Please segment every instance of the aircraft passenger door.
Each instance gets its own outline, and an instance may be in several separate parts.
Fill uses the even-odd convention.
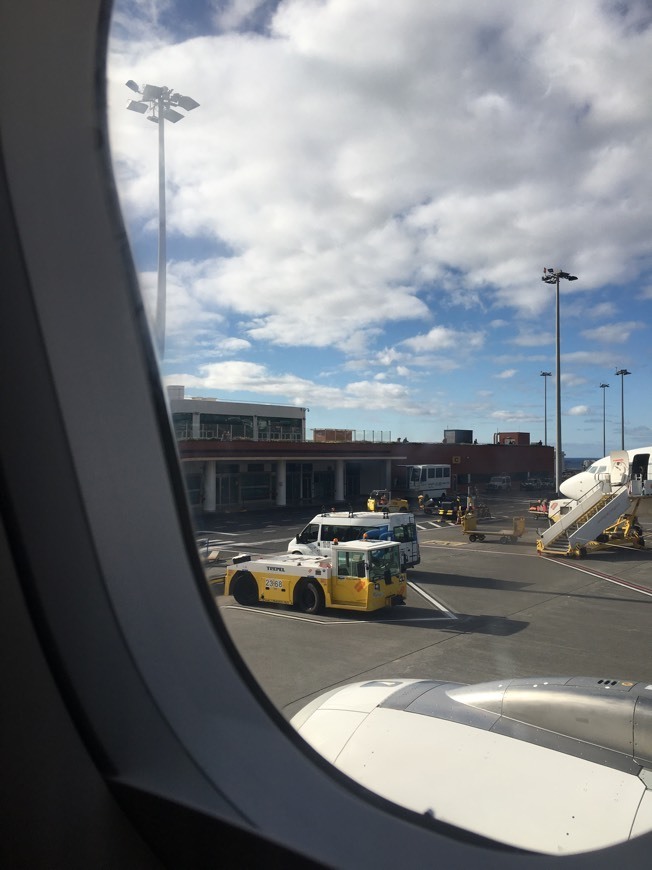
[[[642,481],[646,481],[648,478],[648,467],[650,454],[636,454],[633,459],[631,469],[631,475],[632,479],[638,478]]]
[[[612,488],[621,486],[629,480],[629,457],[626,451],[621,450],[619,451],[612,451],[610,455],[611,461],[611,467],[610,471],[611,483]]]
[[[648,479],[648,466],[650,454],[636,454],[633,459],[631,467],[630,488],[630,494],[633,496],[648,495],[646,488],[646,483]]]

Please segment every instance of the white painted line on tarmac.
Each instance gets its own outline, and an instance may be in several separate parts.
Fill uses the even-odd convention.
[[[244,532],[227,532],[219,530],[199,530],[194,533],[195,537],[202,538],[209,538],[211,539],[220,537],[235,537]]]
[[[628,581],[608,574],[576,565],[564,562],[558,559],[553,559],[558,564],[564,564],[565,566],[586,574],[595,578],[605,580],[616,585],[621,586],[648,596],[652,598],[652,589],[648,587],[643,586],[632,581]],[[553,561],[552,557],[547,557],[549,561]]]
[[[420,622],[441,621],[442,616],[438,615],[419,617],[384,619],[373,619],[366,618],[355,620],[338,618],[334,615],[328,619],[294,613],[281,612],[257,607],[250,607],[234,604],[219,605],[221,609],[232,609],[239,612],[248,612],[262,616],[291,620],[302,621],[312,624],[324,626],[351,626],[377,624],[399,624],[411,622]],[[456,620],[459,618],[422,590],[412,584],[408,583],[414,590],[418,592],[440,611],[446,619]],[[363,611],[358,611],[363,615]]]
[[[222,548],[233,549],[236,542],[229,540],[210,539],[209,543],[207,544],[200,542],[198,548],[201,551],[212,548]]]
[[[271,539],[256,541],[242,541],[240,540],[227,542],[241,549],[248,547],[254,547],[265,546],[278,543],[283,543],[288,544],[290,539],[287,537],[276,539]]]
[[[414,591],[420,595],[431,604],[439,610],[447,615],[449,619],[458,619],[458,617],[442,604],[412,581],[408,581],[407,585]]]
[[[436,530],[447,529],[455,525],[455,523],[449,522],[440,523],[433,521],[426,521],[425,523],[417,524],[417,528],[421,531],[427,531]]]
[[[366,624],[363,622],[335,622],[331,620],[325,620],[314,617],[307,616],[303,616],[297,613],[287,613],[265,609],[258,607],[250,607],[233,604],[221,605],[225,609],[233,609],[237,611],[254,613],[258,615],[291,620],[303,621],[315,624],[327,625],[338,624]]]

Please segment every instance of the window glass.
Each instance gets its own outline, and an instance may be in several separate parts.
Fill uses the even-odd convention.
[[[299,536],[302,543],[313,543],[317,541],[319,536],[320,526],[315,523],[311,523],[303,529]]]

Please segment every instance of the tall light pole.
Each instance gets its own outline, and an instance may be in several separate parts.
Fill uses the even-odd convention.
[[[540,374],[544,379],[544,445],[547,446],[547,378],[551,376],[551,372],[541,371]]]
[[[140,95],[140,100],[130,100],[126,108],[141,114],[147,113],[148,120],[158,124],[158,163],[159,213],[157,292],[155,323],[155,336],[161,359],[163,358],[165,347],[166,313],[166,218],[164,132],[165,120],[176,123],[186,116],[175,110],[177,106],[188,112],[200,105],[190,97],[179,94],[164,86],[154,86],[148,84],[141,88],[132,79],[125,83],[130,89]]]
[[[632,374],[624,368],[615,372],[616,376],[621,376],[621,450],[625,450],[624,443],[624,376]]]
[[[556,285],[556,443],[555,466],[555,478],[556,490],[558,494],[562,476],[563,453],[562,449],[561,426],[561,384],[560,361],[560,300],[559,283],[561,278],[571,281],[577,280],[577,277],[558,269],[544,267],[542,279],[546,283]]]
[[[603,392],[603,456],[606,456],[606,405],[605,401],[606,393],[606,388],[609,388],[610,385],[606,383],[601,383],[600,386]]]

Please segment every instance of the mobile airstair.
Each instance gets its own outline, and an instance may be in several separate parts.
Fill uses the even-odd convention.
[[[587,545],[595,542],[599,544],[610,538],[606,531],[614,528],[625,515],[629,515],[628,524],[635,514],[637,504],[633,505],[627,482],[612,488],[610,479],[599,481],[593,489],[589,490],[575,506],[547,529],[537,541],[538,554],[555,555],[570,555],[580,557],[586,555]]]

